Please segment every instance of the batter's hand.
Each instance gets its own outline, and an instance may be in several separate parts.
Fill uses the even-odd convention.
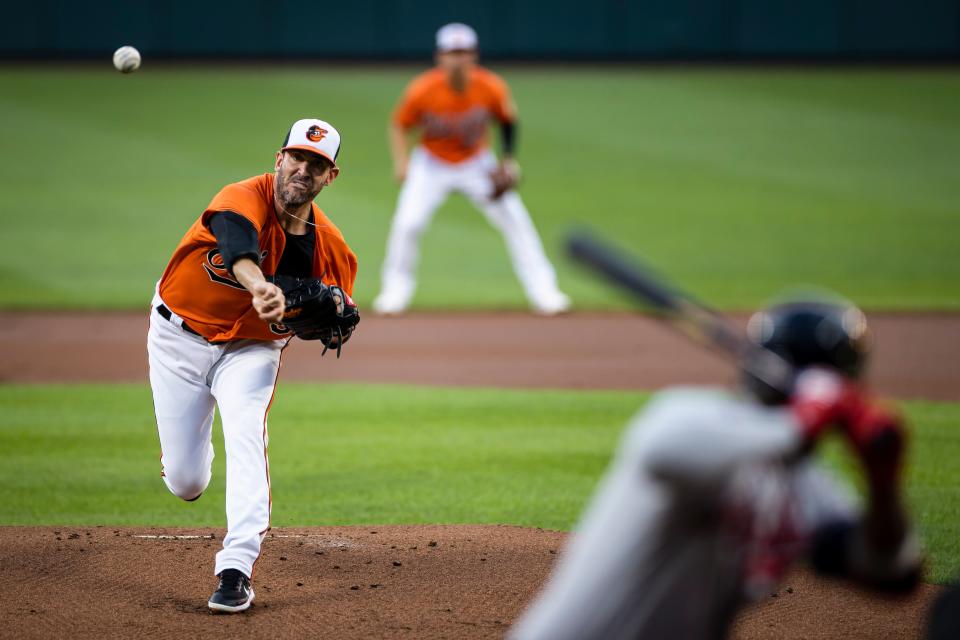
[[[285,297],[282,290],[277,285],[264,281],[252,284],[251,291],[253,298],[252,303],[254,308],[257,312],[260,319],[268,323],[277,323],[281,321],[285,307]]]
[[[800,372],[796,378],[790,400],[790,407],[805,439],[810,444],[814,443],[829,426],[847,424],[853,411],[863,404],[863,394],[860,388],[852,381],[834,371],[818,367],[810,367]]]

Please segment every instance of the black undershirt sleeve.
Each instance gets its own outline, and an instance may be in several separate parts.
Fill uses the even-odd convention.
[[[244,257],[252,259],[255,263],[259,264],[259,243],[257,231],[253,224],[247,219],[239,214],[232,211],[224,211],[214,214],[209,220],[209,226],[217,241],[219,252],[228,271],[232,273],[232,267],[237,260]]]
[[[507,156],[514,157],[515,153],[517,134],[517,125],[516,121],[501,122],[500,132],[501,132],[502,153]]]

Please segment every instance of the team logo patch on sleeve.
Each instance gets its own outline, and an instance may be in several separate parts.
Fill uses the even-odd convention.
[[[313,125],[307,130],[306,135],[307,139],[313,142],[318,142],[324,138],[328,132],[328,131],[316,125]]]

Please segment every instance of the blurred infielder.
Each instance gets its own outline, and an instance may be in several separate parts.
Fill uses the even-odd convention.
[[[856,384],[865,357],[867,324],[859,310],[843,302],[793,302],[779,304],[755,316],[749,324],[750,339],[782,356],[801,370],[788,397],[747,373],[740,393],[708,388],[686,388],[659,392],[627,431],[617,455],[544,590],[511,631],[512,640],[656,638],[686,639],[723,638],[741,604],[770,593],[793,560],[806,556],[818,571],[893,590],[912,588],[920,576],[921,553],[901,507],[899,474],[904,434],[899,417],[880,406]],[[861,460],[869,489],[864,509],[858,509],[844,489],[811,463],[809,454],[824,431],[830,425],[838,426]]]
[[[249,608],[254,596],[250,581],[264,535],[270,526],[271,497],[267,451],[267,413],[274,395],[282,351],[292,337],[289,329],[281,323],[290,299],[266,277],[319,278],[337,293],[341,313],[353,306],[349,296],[356,276],[357,260],[339,231],[312,200],[339,175],[336,162],[341,136],[330,124],[319,120],[301,120],[293,124],[275,162],[275,171],[225,186],[181,239],[159,283],[152,304],[148,342],[150,376],[161,448],[162,477],[170,491],[187,502],[198,499],[209,483],[214,450],[210,439],[215,407],[219,407],[225,440],[227,533],[214,565],[221,582],[207,604],[215,611],[236,612]],[[347,338],[346,334],[336,339],[336,346]]]
[[[442,27],[436,35],[436,67],[418,76],[409,84],[390,124],[390,141],[396,178],[403,182],[386,249],[380,293],[373,303],[374,311],[392,315],[406,310],[415,292],[419,239],[436,210],[454,190],[465,194],[503,236],[515,271],[533,308],[541,314],[554,314],[568,310],[571,301],[558,288],[556,275],[523,202],[514,189],[520,174],[514,157],[516,142],[516,109],[505,81],[477,63],[477,35],[471,27],[455,22]],[[502,135],[502,156],[499,163],[487,143],[487,125],[491,119],[498,121]],[[407,134],[413,128],[420,128],[420,143],[408,158]]]

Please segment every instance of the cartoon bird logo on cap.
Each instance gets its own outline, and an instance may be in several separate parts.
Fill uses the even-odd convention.
[[[313,142],[318,142],[324,138],[328,131],[316,125],[313,125],[307,130],[306,135],[307,139]]]

